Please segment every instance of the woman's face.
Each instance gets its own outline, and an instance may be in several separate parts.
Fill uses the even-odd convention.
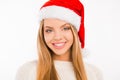
[[[44,29],[43,27],[44,31],[44,38],[47,45],[54,53],[53,55],[53,59],[62,60],[69,60],[70,58],[70,49],[73,43],[73,35],[72,33],[70,24],[67,23],[67,22],[57,19],[50,18],[48,19],[44,19]]]

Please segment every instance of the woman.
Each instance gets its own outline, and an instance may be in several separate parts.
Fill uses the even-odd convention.
[[[84,63],[83,60],[82,56],[81,49],[84,49],[84,9],[82,3],[77,0],[50,0],[43,5],[40,10],[40,27],[38,33],[37,43],[38,47],[38,53],[39,57],[37,61],[29,62],[23,65],[19,70],[17,74],[16,80],[102,80],[102,76],[100,74],[99,70],[95,67],[91,65]]]

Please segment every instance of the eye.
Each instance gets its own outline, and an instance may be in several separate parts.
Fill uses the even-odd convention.
[[[63,30],[66,31],[71,29],[70,26],[67,26],[63,27]]]
[[[47,29],[46,28],[45,32],[49,33],[53,31],[51,29]]]

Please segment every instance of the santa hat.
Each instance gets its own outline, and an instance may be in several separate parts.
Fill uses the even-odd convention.
[[[65,21],[69,23],[70,23],[75,26],[78,32],[78,34],[81,44],[81,48],[84,48],[85,44],[85,37],[84,22],[84,7],[82,3],[78,0],[50,0],[44,4],[40,9],[40,12],[39,17],[41,22],[42,19],[49,18],[57,18]]]

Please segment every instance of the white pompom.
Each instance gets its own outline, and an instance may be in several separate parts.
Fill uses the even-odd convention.
[[[90,51],[86,48],[85,48],[81,49],[81,50],[83,57],[87,57],[88,55],[89,53],[90,55]]]

